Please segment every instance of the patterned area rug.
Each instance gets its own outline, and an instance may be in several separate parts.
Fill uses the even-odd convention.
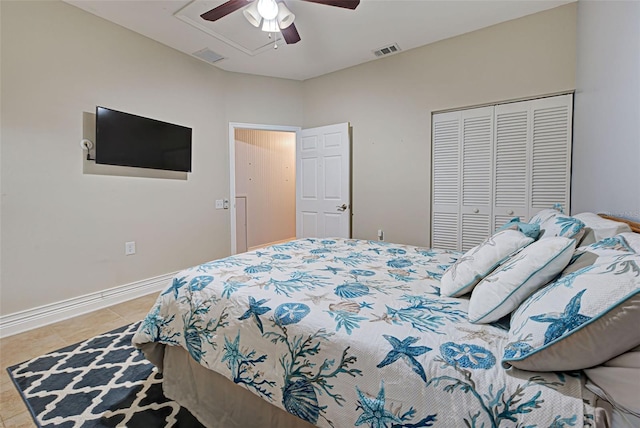
[[[142,353],[131,346],[131,339],[139,323],[135,323],[8,368],[8,372],[21,394],[39,427],[114,427],[119,426],[147,428],[158,427],[203,427],[186,409],[165,397],[162,392],[162,375],[143,357]]]

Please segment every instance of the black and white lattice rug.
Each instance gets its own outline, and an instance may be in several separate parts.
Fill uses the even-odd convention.
[[[41,427],[138,427],[142,428],[165,427],[203,427],[186,409],[165,397],[162,392],[162,377],[140,352],[132,347],[131,339],[137,328],[138,322],[16,365],[7,369],[14,383],[21,393],[37,424]]]

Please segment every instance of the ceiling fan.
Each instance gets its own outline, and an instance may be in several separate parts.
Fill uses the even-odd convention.
[[[249,22],[256,27],[260,26],[261,20],[263,25],[262,30],[270,33],[281,32],[284,39],[287,44],[294,44],[301,40],[299,33],[293,23],[295,16],[286,6],[283,1],[271,0],[229,0],[221,5],[206,12],[201,15],[202,18],[209,21],[216,21],[237,10],[246,7],[243,13]],[[305,1],[354,10],[359,4],[361,0],[301,0]]]

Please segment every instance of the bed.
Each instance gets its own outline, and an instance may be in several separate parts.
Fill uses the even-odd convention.
[[[232,427],[263,426],[294,427],[336,427],[359,426],[386,427],[512,427],[608,426],[608,415],[593,389],[587,389],[584,371],[543,372],[523,370],[500,363],[510,346],[508,316],[483,325],[469,322],[470,296],[448,297],[441,294],[441,280],[446,271],[461,259],[462,253],[375,241],[344,239],[302,239],[210,262],[178,272],[142,323],[132,342],[163,372],[165,395],[181,403],[207,426]]]

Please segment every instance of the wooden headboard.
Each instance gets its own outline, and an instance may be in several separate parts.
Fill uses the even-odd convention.
[[[640,233],[640,223],[632,221],[622,218],[612,216],[604,214],[597,214],[601,217],[612,220],[625,223],[629,225],[630,226],[632,231],[636,233]]]

